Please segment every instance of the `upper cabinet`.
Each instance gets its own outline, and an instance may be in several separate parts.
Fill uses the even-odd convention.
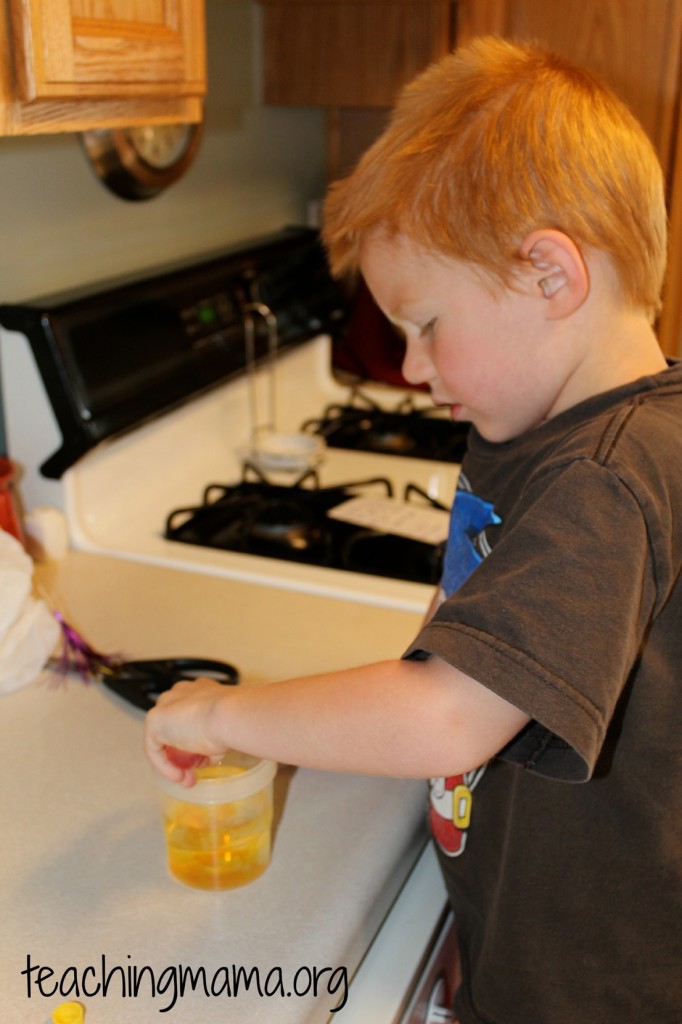
[[[670,223],[670,253],[662,316],[658,325],[658,334],[662,349],[668,355],[682,354],[682,291],[679,283],[682,279],[682,135],[680,131],[682,16],[682,0],[574,0],[548,3],[544,0],[459,0],[457,38],[459,45],[478,35],[490,33],[517,40],[539,40],[600,75],[628,105],[644,127],[657,150],[667,181]]]
[[[260,0],[264,10],[264,97],[268,103],[319,104],[329,107],[327,140],[329,178],[343,174],[384,126],[386,113],[378,109],[392,106],[402,85],[437,57],[479,35],[495,34],[509,39],[540,41],[600,75],[632,109],[654,143],[666,176],[671,227],[670,259],[663,314],[657,328],[664,352],[682,355],[682,175],[681,89],[682,0],[459,0],[455,4],[436,0]]]
[[[276,0],[260,0],[263,10],[264,98],[267,103],[363,108],[392,106],[401,87],[429,63],[453,48],[455,35],[454,4],[444,0]]]
[[[0,46],[9,59],[3,60],[0,71],[0,133],[7,135],[124,126],[145,123],[200,120],[206,85],[204,0],[9,0],[0,7]]]
[[[459,0],[458,11],[457,41],[460,46],[479,34],[494,34],[515,40],[539,40],[577,63],[599,74],[631,108],[653,141],[667,174],[672,170],[680,94],[680,36],[682,25],[682,3],[678,0],[574,0],[549,3],[545,0]]]
[[[451,50],[455,44],[456,5],[448,0],[258,0],[262,9],[263,53],[263,91],[265,103],[327,107],[327,173],[330,180],[343,174],[382,130],[388,109],[392,107],[402,87],[427,65]]]

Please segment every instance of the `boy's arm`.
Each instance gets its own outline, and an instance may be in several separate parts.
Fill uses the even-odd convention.
[[[148,756],[157,769],[173,780],[191,784],[194,770],[181,768],[168,761],[166,746],[215,757],[231,747],[279,762],[322,769],[366,774],[425,778],[456,774],[478,767],[510,741],[529,720],[523,712],[465,674],[433,656],[427,661],[387,661],[340,672],[261,685],[225,687],[208,679],[179,684],[161,696],[155,708],[146,714],[145,745]]]

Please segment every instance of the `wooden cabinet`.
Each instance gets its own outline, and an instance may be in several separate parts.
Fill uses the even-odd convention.
[[[263,91],[265,103],[326,107],[328,111],[327,128],[327,177],[337,178],[348,170],[384,126],[388,110],[394,103],[401,88],[429,63],[453,49],[455,38],[455,3],[450,0],[258,0],[262,9],[263,41]]]
[[[664,310],[659,326],[659,335],[665,354],[682,354],[682,240],[682,133],[679,126],[682,107],[682,0],[460,0],[456,3],[433,0],[259,0],[263,8],[264,101],[328,107],[328,174],[331,179],[344,173],[379,132],[401,86],[433,60],[478,35],[493,34],[512,39],[539,41],[600,74],[632,109],[655,144],[668,184],[671,230],[670,263]]]
[[[460,0],[458,8],[457,42],[459,46],[479,34],[495,34],[515,40],[538,40],[601,76],[631,108],[654,143],[666,172],[671,172],[676,134],[680,85],[680,33],[682,26],[682,5],[679,0],[555,0],[551,3],[541,0]]]
[[[444,0],[276,0],[260,0],[263,11],[264,94],[266,103],[355,108],[391,107],[401,87],[430,62],[446,53],[454,44],[454,4]]]
[[[578,63],[598,73],[630,107],[640,121],[655,145],[667,179],[671,225],[670,259],[664,309],[658,328],[659,338],[664,352],[669,355],[682,354],[682,297],[679,284],[682,274],[682,147],[680,127],[682,17],[682,0],[552,0],[458,0],[457,42],[462,45],[475,36],[490,33],[517,40],[539,40]]]
[[[0,133],[8,135],[120,126],[142,123],[199,120],[206,88],[204,0],[61,0],[8,0],[0,6],[0,46],[7,57],[0,71]]]

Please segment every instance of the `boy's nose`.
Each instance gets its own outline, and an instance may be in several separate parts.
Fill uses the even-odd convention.
[[[429,382],[431,373],[431,365],[426,353],[417,346],[408,341],[406,344],[405,353],[402,364],[402,375],[408,383],[415,385],[425,384]]]

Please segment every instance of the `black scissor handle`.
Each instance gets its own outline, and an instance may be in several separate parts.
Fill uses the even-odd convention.
[[[161,694],[172,687],[177,681],[200,678],[211,678],[224,685],[236,685],[239,681],[239,674],[233,666],[224,662],[211,659],[181,657],[177,658],[137,660],[122,663],[110,674],[103,675],[102,680],[108,688],[137,707],[147,711],[153,707]]]

